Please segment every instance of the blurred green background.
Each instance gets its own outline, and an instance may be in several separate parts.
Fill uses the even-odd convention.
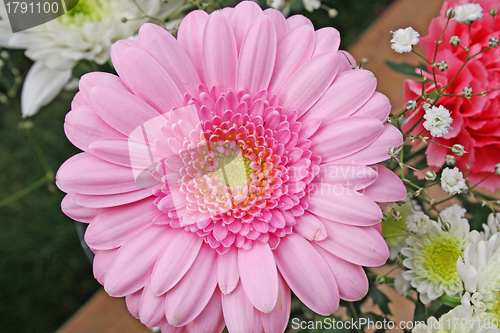
[[[20,89],[16,92],[15,76],[11,69],[16,68],[19,72],[20,77],[24,78],[32,63],[19,50],[8,50],[9,58],[3,60],[11,66],[4,65],[0,72],[0,92],[4,94],[15,92],[6,102],[0,104],[0,332],[53,332],[59,327],[101,287],[93,278],[91,265],[82,248],[74,222],[61,212],[60,203],[64,195],[55,186],[53,181],[47,181],[67,158],[79,152],[65,137],[63,129],[64,116],[69,110],[74,91],[64,91],[52,102],[31,118],[22,119],[20,108]],[[325,10],[320,9],[313,13],[306,12],[299,1],[291,7],[291,14],[299,13],[311,18],[316,28],[332,26],[340,31],[342,38],[342,48],[347,49],[393,0],[329,0],[322,3],[338,11],[338,17],[330,18]],[[16,199],[15,193],[26,194]]]

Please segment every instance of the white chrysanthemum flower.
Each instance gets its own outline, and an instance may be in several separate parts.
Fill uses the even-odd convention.
[[[35,61],[24,82],[21,99],[21,105],[23,116],[32,116],[43,106],[49,103],[65,86],[71,78],[72,70],[76,63],[83,59],[103,64],[109,60],[111,44],[120,39],[125,39],[136,34],[140,26],[147,21],[146,16],[164,18],[184,4],[183,0],[168,1],[167,5],[163,1],[155,0],[80,0],[76,6],[66,14],[46,23],[24,31],[13,34],[4,22],[0,28],[0,32],[3,36],[1,46],[12,48],[26,49],[26,56]]]
[[[478,4],[473,3],[469,3],[469,4],[460,5],[455,7],[454,9],[455,15],[454,19],[458,22],[469,24],[473,22],[478,19],[482,19],[482,7]]]
[[[431,226],[431,221],[433,220],[430,220],[429,216],[420,211],[414,211],[413,213],[409,215],[406,219],[406,224],[407,230],[415,234],[420,235],[427,233],[427,229]]]
[[[321,5],[321,4],[320,0],[302,0],[305,8],[307,11],[312,12],[316,9],[319,9]]]
[[[456,167],[452,169],[447,167],[443,171],[441,177],[441,185],[442,189],[451,195],[459,194],[462,193],[468,189],[462,172]]]
[[[394,287],[397,293],[402,296],[405,297],[409,296],[411,291],[411,286],[409,282],[401,275],[397,275],[395,278],[394,283]]]
[[[499,333],[500,331],[495,327],[489,327],[485,325],[485,323],[474,321],[472,317],[472,312],[471,308],[463,305],[460,305],[444,315],[438,320],[432,316],[428,318],[427,323],[418,322],[411,332],[414,333]]]
[[[500,254],[499,243],[500,237],[496,233],[487,241],[482,240],[476,244],[471,243],[464,252],[464,256],[457,261],[457,271],[464,284],[466,290],[470,295],[466,294],[462,300],[466,304],[470,304],[474,312],[474,318],[481,320],[495,321],[500,322]]]
[[[492,236],[500,232],[500,213],[499,213],[494,214],[492,213],[488,216],[487,223],[483,225],[484,232],[482,233],[483,235],[483,239],[486,240],[490,239]]]
[[[449,111],[441,105],[442,106],[436,107],[434,106],[426,110],[424,117],[426,120],[423,124],[424,128],[430,132],[433,137],[441,137],[447,134],[450,130],[454,129],[450,126],[453,122],[453,119],[452,119]]]
[[[411,52],[413,45],[417,45],[419,41],[420,34],[411,27],[404,29],[399,29],[393,33],[393,37],[391,41],[391,48],[398,52],[398,53]]]
[[[444,294],[451,296],[457,295],[463,291],[462,282],[457,272],[456,263],[459,257],[463,255],[465,249],[470,242],[478,241],[480,234],[476,231],[470,232],[468,221],[462,217],[457,206],[447,210],[443,216],[440,215],[440,219],[446,223],[446,229],[445,231],[441,222],[430,221],[429,227],[424,235],[412,235],[407,238],[406,242],[411,247],[401,248],[401,253],[408,258],[403,261],[403,265],[409,269],[403,273],[403,277],[410,282],[411,286],[419,292],[421,301],[426,304],[438,298]]]

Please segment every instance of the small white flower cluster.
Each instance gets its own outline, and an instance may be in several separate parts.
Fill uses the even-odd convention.
[[[404,29],[399,29],[394,32],[391,31],[393,37],[391,41],[391,48],[395,50],[396,52],[400,53],[411,52],[413,46],[418,44],[420,34],[411,27]]]
[[[464,192],[468,190],[463,174],[456,166],[452,169],[447,167],[443,171],[441,177],[441,185],[442,189],[451,195],[459,194]]]
[[[454,120],[451,117],[450,111],[441,105],[442,106],[437,107],[433,106],[427,109],[424,116],[426,120],[423,124],[424,128],[430,132],[431,136],[436,137],[441,137],[448,134],[449,130],[454,129],[450,126]]]
[[[453,10],[455,14],[454,19],[458,22],[469,24],[473,23],[474,21],[482,19],[482,8],[479,4],[473,3],[466,4],[457,6]]]

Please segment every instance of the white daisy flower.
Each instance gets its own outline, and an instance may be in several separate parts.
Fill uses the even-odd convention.
[[[404,29],[399,29],[393,33],[393,37],[391,41],[391,48],[398,52],[398,53],[411,52],[413,45],[417,45],[419,41],[420,34],[411,27]]]
[[[450,130],[454,129],[450,126],[454,119],[451,118],[450,111],[445,108],[442,105],[438,107],[434,106],[426,110],[424,117],[426,120],[423,124],[424,128],[430,132],[433,137],[441,137],[447,134]]]
[[[443,171],[441,177],[441,185],[442,189],[451,195],[460,194],[467,190],[468,188],[464,179],[463,174],[456,166],[452,169],[447,167]]]
[[[456,263],[459,257],[463,255],[465,249],[470,242],[478,240],[480,234],[476,231],[470,232],[469,222],[460,215],[456,206],[446,211],[440,218],[446,225],[440,222],[431,221],[425,235],[410,235],[406,241],[409,247],[401,249],[401,253],[407,257],[402,263],[408,269],[402,276],[419,292],[421,301],[426,304],[438,298],[444,294],[454,297],[463,291],[462,282],[457,272]]]
[[[26,56],[35,61],[24,82],[21,99],[21,105],[23,116],[32,116],[43,106],[49,103],[65,86],[71,78],[72,69],[79,60],[85,59],[102,65],[109,60],[110,48],[115,41],[128,38],[136,34],[140,26],[148,20],[145,16],[163,18],[183,6],[184,0],[176,0],[170,1],[166,4],[159,0],[80,0],[76,6],[66,14],[46,23],[24,31],[13,33],[7,29],[5,21],[0,29],[2,36],[0,46],[12,48],[26,49]]]
[[[480,320],[495,321],[500,322],[500,252],[499,245],[500,237],[496,233],[487,241],[482,240],[476,244],[471,243],[464,252],[463,259],[461,257],[457,262],[457,271],[465,286],[466,293],[461,301],[465,304],[470,304],[473,310],[474,318]]]
[[[473,22],[478,19],[482,19],[482,7],[478,4],[473,3],[469,3],[469,4],[460,5],[455,7],[454,9],[455,15],[454,19],[458,22],[469,24]]]
[[[488,216],[487,223],[483,225],[484,232],[482,233],[483,235],[483,239],[486,240],[490,239],[492,236],[500,232],[500,213],[499,213],[494,214],[492,213]]]
[[[414,333],[496,333],[500,332],[497,327],[488,327],[483,323],[473,320],[471,308],[463,305],[460,305],[444,315],[438,320],[432,316],[428,318],[427,323],[418,322],[411,332]]]

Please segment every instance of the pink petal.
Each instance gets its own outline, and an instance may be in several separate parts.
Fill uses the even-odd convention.
[[[311,21],[303,15],[297,14],[298,15],[289,16],[291,17],[287,18],[287,22],[289,26],[290,30],[302,25],[306,25],[310,26],[314,28],[314,27]]]
[[[281,12],[277,10],[272,8],[269,8],[265,10],[264,9],[263,13],[271,18],[276,31],[277,39],[278,41],[288,32],[289,28],[285,18]]]
[[[102,159],[115,164],[128,167],[140,168],[143,169],[156,164],[153,154],[153,149],[149,147],[146,143],[132,139],[122,138],[112,138],[108,139],[105,139],[92,142],[89,146],[89,151],[93,154]],[[133,156],[133,161],[131,161],[131,156]]]
[[[275,252],[275,256],[278,268],[283,277],[292,290],[305,305],[315,312],[322,315],[329,315],[335,311],[339,305],[339,298],[337,285],[332,273],[324,260],[308,241],[297,234],[293,233],[281,239],[280,244]]]
[[[342,223],[352,225],[363,226],[372,225],[380,222],[383,217],[382,212],[378,205],[371,199],[360,193],[355,191],[338,185],[334,186],[327,184],[315,184],[317,188],[310,193],[308,203],[310,212],[316,215]],[[331,234],[327,231],[329,236]]]
[[[141,185],[146,185],[141,187],[136,183],[132,169],[115,165],[102,160],[92,155],[86,153],[82,153],[74,156],[67,160],[59,169],[56,176],[57,184],[61,186],[64,191],[71,191],[84,194],[95,195],[105,195],[130,192],[139,190],[159,183],[152,177],[145,180]]]
[[[335,29],[331,27],[326,27],[315,31],[315,35],[316,43],[312,57],[316,57],[325,53],[330,53],[338,51],[340,44],[340,33]]]
[[[105,275],[108,268],[110,264],[113,260],[118,250],[119,249],[114,249],[110,250],[94,250],[95,255],[93,261],[93,273],[95,278],[101,285],[104,284]]]
[[[364,188],[363,194],[377,202],[394,202],[403,200],[406,196],[407,192],[406,188],[400,178],[393,172],[387,168],[381,165],[374,165],[373,167],[378,173],[378,177],[376,181],[371,185],[365,189]]]
[[[327,163],[320,165],[320,171],[315,180],[316,183],[324,183],[334,185],[338,185],[358,191],[367,187],[375,182],[378,176],[377,172],[371,167],[360,165],[348,165],[336,164],[336,162],[327,162]]]
[[[222,309],[222,304],[221,293],[216,289],[207,305],[197,318],[196,318],[186,326],[188,333],[211,332],[215,333],[219,333],[223,331],[225,324]]]
[[[126,296],[126,305],[128,310],[132,315],[133,316],[138,319],[139,317],[139,305],[142,294],[142,289],[132,294]]]
[[[91,247],[100,250],[106,250],[115,248],[121,246],[139,231],[151,223],[154,218],[158,215],[158,211],[153,202],[152,197],[141,201],[108,209],[104,212],[98,215],[92,222],[87,229],[85,235],[85,241]]]
[[[90,223],[94,219],[96,215],[103,211],[102,209],[94,208],[90,208],[84,207],[75,203],[75,193],[68,193],[63,199],[61,203],[61,208],[64,214],[68,215],[72,219],[79,222],[86,223]]]
[[[155,295],[161,295],[173,288],[177,284],[190,268],[198,255],[204,239],[191,232],[187,232],[183,229],[177,229],[169,235],[169,241],[160,255],[152,272],[151,283],[152,290]]]
[[[347,301],[357,301],[363,298],[367,294],[369,285],[365,271],[362,267],[343,260],[337,257],[315,244],[314,245],[315,249],[319,252],[330,268],[332,273],[333,274],[338,285],[340,298]]]
[[[316,154],[322,157],[323,162],[326,162],[339,159],[352,154],[368,146],[380,136],[384,129],[383,123],[379,120],[373,117],[350,117],[342,119],[323,123],[311,138],[312,143],[311,150]]]
[[[397,128],[390,124],[384,124],[384,129],[378,138],[365,148],[351,155],[336,160],[336,163],[343,164],[358,164],[369,165],[378,163],[386,160],[390,158],[388,152],[391,147],[399,147],[403,142],[403,137],[401,133]]]
[[[167,319],[170,325],[177,327],[186,325],[197,317],[204,309],[213,295],[217,283],[216,266],[217,252],[210,248],[208,245],[204,244],[192,266],[180,281],[166,294],[165,311]]]
[[[361,227],[338,223],[320,218],[325,226],[329,236],[326,240],[316,243],[332,254],[344,260],[354,264],[369,267],[377,267],[383,265],[389,256],[389,251],[386,242],[374,226],[368,227]]]
[[[251,250],[238,249],[238,259],[239,271],[242,285],[249,299],[255,308],[262,312],[267,313],[271,312],[275,307],[278,295],[278,277],[275,260],[272,251],[267,243],[254,242]]]
[[[92,107],[101,118],[111,126],[123,134],[128,135],[135,129],[150,120],[160,115],[157,111],[139,98],[127,92],[113,88],[103,87],[96,87],[91,89],[90,94],[90,99]]]
[[[110,87],[130,92],[121,79],[116,75],[110,73],[100,72],[92,72],[83,75],[80,79],[79,83],[79,87],[80,93],[84,100],[85,100],[86,104],[90,104],[90,99],[89,94],[91,89],[98,86],[105,87]]]
[[[384,122],[386,121],[390,113],[391,109],[391,105],[389,99],[384,95],[378,92],[375,92],[368,101],[353,114],[353,116],[372,116],[377,118]]]
[[[252,96],[262,90],[267,89],[272,76],[276,57],[276,33],[271,19],[267,16],[261,16],[252,26],[252,27],[246,35],[240,50],[240,55],[238,60],[237,77],[236,81],[238,88],[242,88]]]
[[[179,327],[174,327],[168,324],[164,324],[166,325],[161,326],[161,332],[164,333],[186,333],[187,331],[185,326]]]
[[[303,114],[323,95],[334,79],[338,69],[338,58],[336,54],[328,53],[315,58],[308,61],[294,73],[285,85],[280,94],[280,102],[285,110],[290,110],[294,109],[299,112],[299,116]]]
[[[284,280],[280,273],[278,275],[278,300],[272,312],[268,313],[261,313],[261,317],[263,326],[265,332],[284,332],[287,326],[290,315],[291,303],[291,294],[290,289]]]
[[[357,69],[357,65],[356,61],[352,55],[346,51],[340,50],[339,52],[338,50],[339,64],[339,69],[338,74],[345,72],[355,70]]]
[[[224,319],[225,320],[227,329],[229,333],[254,333],[254,322],[257,318],[254,319],[256,313],[241,284],[239,284],[233,292],[227,295],[222,295],[222,303]]]
[[[114,207],[123,205],[141,200],[146,198],[152,196],[153,188],[147,188],[131,192],[109,195],[93,195],[75,194],[74,199],[75,203],[82,206],[90,208],[103,208]]]
[[[377,83],[375,76],[370,71],[359,69],[345,72],[338,74],[332,84],[325,93],[318,101],[301,119],[305,121],[316,118],[325,119],[325,121],[332,119],[333,120],[350,116],[352,114],[368,101],[375,91]]]
[[[139,47],[139,45],[138,41],[129,39],[122,39],[124,40],[119,40],[112,45],[111,47],[110,54],[112,62],[114,67],[121,67],[122,63],[127,61],[126,60],[123,56],[125,50],[129,48],[135,48]]]
[[[149,280],[145,287],[144,287],[139,306],[139,318],[143,324],[149,327],[156,327],[161,326],[167,323],[164,310],[165,305],[165,296],[155,296],[151,289],[151,280]]]
[[[295,226],[293,227],[293,231],[296,232],[303,237],[311,241],[318,241],[323,240],[327,238],[327,234],[324,225],[316,217],[316,216],[306,211],[302,216],[296,218],[297,222]]]
[[[314,48],[314,29],[307,25],[303,25],[292,30],[285,34],[279,41],[277,47],[276,64],[271,82],[269,86],[269,90],[270,94],[279,93],[285,84],[300,66],[310,59]]]
[[[218,281],[219,287],[222,293],[226,295],[231,293],[235,289],[238,284],[239,279],[238,256],[238,250],[233,247],[228,252],[223,255],[218,255],[217,269]]]
[[[73,144],[81,150],[88,151],[88,146],[93,142],[105,138],[124,138],[123,134],[117,131],[100,118],[91,106],[85,105],[76,108],[70,111],[65,117],[64,130],[66,135],[72,144]]]
[[[177,40],[186,52],[191,60],[200,78],[202,83],[205,83],[205,77],[203,68],[202,43],[205,26],[209,16],[204,10],[195,10],[186,15],[186,16],[181,22],[177,35]]]
[[[144,24],[139,31],[139,43],[140,47],[152,55],[174,81],[181,94],[188,93],[194,96],[198,93],[198,85],[202,82],[199,77],[195,67],[188,57],[188,55],[179,42],[166,30],[155,24]]]
[[[215,12],[210,15],[205,28],[203,39],[203,63],[207,85],[209,89],[215,86],[221,91],[227,91],[228,88],[233,88],[235,84],[237,61],[237,47],[233,32],[226,18],[220,12]]]
[[[242,1],[235,7],[232,13],[231,17],[229,21],[234,35],[238,51],[240,51],[242,45],[244,40],[247,33],[253,29],[252,26],[262,14],[262,9],[255,3],[251,1]]]
[[[165,226],[150,225],[132,238],[119,249],[114,259],[109,266],[104,281],[104,287],[107,293],[114,297],[122,297],[132,293],[144,287],[149,277],[155,262],[159,254],[165,245],[166,237],[165,230],[169,228]]]

